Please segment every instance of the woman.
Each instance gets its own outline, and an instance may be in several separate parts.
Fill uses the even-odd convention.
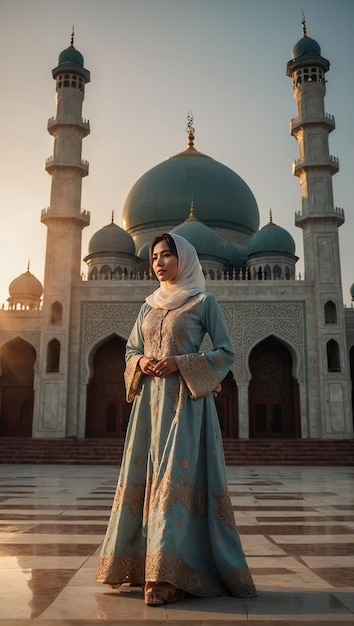
[[[164,234],[155,238],[150,249],[150,262],[161,286],[146,298],[127,343],[125,380],[128,401],[133,401],[119,478],[110,519],[98,564],[97,581],[116,587],[125,582],[144,587],[146,604],[157,605],[182,599],[185,594],[207,597],[229,594],[240,597],[253,597],[256,592],[241,546],[228,493],[221,434],[213,395],[220,389],[220,383],[230,369],[234,354],[223,316],[214,296],[205,292],[204,276],[194,247],[180,235]],[[209,335],[214,348],[199,352],[205,334]]]

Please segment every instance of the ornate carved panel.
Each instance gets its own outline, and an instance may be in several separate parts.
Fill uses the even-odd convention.
[[[12,331],[0,331],[0,346],[2,346],[9,341],[14,339],[18,337],[31,344],[34,348],[38,355],[40,344],[40,332],[36,331],[21,331],[20,332]]]
[[[81,382],[85,385],[88,381],[89,373],[87,363],[91,349],[101,341],[114,334],[127,339],[132,328],[141,306],[139,303],[127,303],[123,304],[108,302],[96,303],[82,302],[81,337]]]
[[[235,350],[235,363],[233,369],[237,382],[247,382],[249,377],[247,366],[247,358],[250,351],[259,341],[272,334],[294,347],[300,355],[299,382],[304,382],[304,346],[305,342],[304,323],[304,310],[303,303],[299,302],[281,303],[282,302],[254,303],[221,304],[222,308]],[[88,381],[88,357],[92,348],[98,343],[113,334],[127,339],[140,309],[140,303],[97,303],[83,302],[82,306],[81,367],[81,382],[85,385]]]
[[[298,378],[299,382],[304,382],[304,355],[305,335],[304,308],[303,303],[292,302],[288,303],[276,302],[252,303],[222,304],[222,308],[236,354],[235,355],[234,371],[237,383],[247,382],[249,377],[247,366],[247,359],[251,349],[260,341],[268,336],[273,335],[294,347],[300,355],[300,364]]]

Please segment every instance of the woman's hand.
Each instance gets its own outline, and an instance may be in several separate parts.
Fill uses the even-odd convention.
[[[139,366],[142,372],[147,375],[151,376],[155,376],[156,374],[154,370],[155,365],[157,364],[157,360],[155,358],[151,357],[144,356],[139,359]]]
[[[164,377],[169,375],[179,370],[175,360],[174,356],[167,356],[155,362],[153,369],[154,370],[154,374],[160,377]]]

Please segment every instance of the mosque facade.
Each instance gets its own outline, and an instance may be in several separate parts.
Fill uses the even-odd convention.
[[[197,149],[193,120],[188,117],[187,148],[149,170],[135,183],[124,202],[122,227],[111,221],[92,236],[86,254],[82,252],[82,231],[90,222],[90,214],[81,209],[82,180],[88,175],[88,164],[82,157],[83,140],[90,132],[89,122],[82,117],[85,88],[91,77],[72,38],[70,46],[62,52],[52,74],[56,84],[57,114],[48,121],[48,131],[53,138],[53,154],[44,165],[52,181],[49,207],[41,212],[41,221],[47,228],[44,285],[28,270],[10,283],[8,304],[0,312],[0,436],[44,438],[124,438],[131,405],[126,402],[123,377],[125,344],[142,302],[158,286],[148,267],[148,248],[155,234],[175,231],[195,245],[206,277],[207,290],[215,295],[223,311],[237,356],[216,400],[223,438],[348,439],[353,437],[354,309],[343,308],[338,229],[345,223],[344,210],[334,207],[332,178],[339,168],[338,160],[329,153],[329,134],[336,128],[333,116],[325,113],[326,74],[330,65],[316,41],[308,37],[304,23],[302,36],[293,49],[285,73],[291,79],[297,114],[291,121],[291,133],[298,145],[298,157],[293,166],[293,174],[299,178],[301,206],[295,217],[295,225],[302,229],[305,273],[301,280],[296,271],[297,256],[292,235],[271,219],[260,228],[258,206],[250,187],[232,170]],[[87,276],[81,273],[82,256],[87,265]]]

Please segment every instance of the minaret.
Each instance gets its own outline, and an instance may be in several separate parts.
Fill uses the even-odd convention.
[[[70,349],[73,322],[73,293],[75,286],[81,285],[81,263],[82,229],[90,224],[90,213],[81,210],[82,178],[88,175],[88,163],[82,160],[82,139],[90,133],[89,122],[82,118],[82,108],[86,83],[90,82],[90,73],[84,66],[83,56],[74,46],[74,37],[72,33],[70,46],[59,54],[58,66],[53,69],[52,74],[56,82],[56,100],[57,106],[56,117],[48,120],[48,131],[54,138],[53,156],[47,159],[45,169],[52,176],[50,206],[42,211],[41,220],[47,227],[47,233],[43,301],[43,319],[40,350],[38,387],[35,398],[33,435],[40,437],[64,437],[68,434],[67,429],[68,406],[70,402],[70,381],[73,376]]]
[[[299,157],[293,165],[293,174],[299,178],[302,204],[302,208],[295,216],[295,225],[303,229],[303,239],[305,274],[305,288],[310,288],[307,304],[309,380],[311,436],[335,438],[351,436],[349,380],[341,274],[338,229],[344,222],[344,210],[334,207],[332,178],[339,170],[338,159],[329,153],[329,135],[335,128],[334,116],[325,113],[324,102],[326,91],[325,75],[330,66],[329,61],[322,57],[319,44],[307,35],[305,20],[302,20],[302,37],[293,48],[292,58],[287,64],[287,75],[292,78],[293,90],[297,108],[297,117],[291,120],[290,129],[298,144]]]
[[[335,129],[334,116],[325,113],[324,102],[326,87],[325,73],[329,70],[330,62],[321,56],[321,49],[317,42],[307,36],[305,21],[303,20],[303,36],[293,48],[291,61],[287,63],[287,76],[292,77],[294,96],[297,107],[297,117],[291,120],[291,133],[297,141],[299,150],[299,158],[293,163],[293,174],[299,177],[302,202],[302,210],[296,214],[295,224],[303,230],[305,276],[307,280],[315,280],[319,278],[321,282],[330,282],[341,288],[341,279],[338,237],[338,228],[344,221],[344,213],[342,209],[334,208],[332,178],[339,170],[338,159],[329,154],[329,133]]]
[[[88,162],[82,160],[82,139],[90,133],[89,122],[82,118],[82,107],[84,96],[85,84],[90,81],[90,72],[83,67],[84,60],[81,53],[74,48],[74,37],[72,33],[70,46],[59,55],[58,66],[51,72],[56,82],[57,116],[48,120],[48,131],[54,138],[54,146],[53,155],[46,160],[46,171],[52,176],[50,207],[42,211],[41,220],[48,228],[47,239],[45,276],[44,283],[44,297],[48,296],[48,290],[55,286],[55,292],[61,292],[67,296],[72,283],[79,280],[81,264],[81,230],[90,224],[90,214],[81,210],[81,200],[82,178],[88,175]]]

